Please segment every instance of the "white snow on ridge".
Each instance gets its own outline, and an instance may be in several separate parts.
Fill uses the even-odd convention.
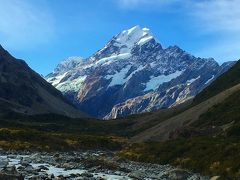
[[[114,61],[124,59],[131,57],[131,54],[129,53],[124,53],[122,54],[114,55],[109,57],[103,58],[97,61],[94,65],[96,66],[96,65],[98,66],[104,64],[109,64],[113,62]]]
[[[116,43],[113,45],[120,47],[121,47],[121,53],[130,53],[132,48],[133,48],[135,44],[142,45],[148,42],[149,40],[155,38],[150,34],[149,29],[145,28],[141,28],[140,26],[136,26],[128,30],[125,30],[116,37]]]
[[[58,85],[65,76],[66,76],[67,72],[64,73],[64,74],[56,76],[55,78],[49,78],[47,81],[49,82],[54,86]]]
[[[111,87],[112,86],[124,84],[127,80],[127,78],[125,79],[126,74],[127,74],[131,67],[131,65],[129,65],[124,68],[120,70],[122,71],[115,73],[117,74],[112,75],[108,75],[107,74],[106,79],[111,79],[111,82],[108,87]]]
[[[56,88],[60,90],[62,92],[66,92],[71,91],[75,92],[79,91],[79,88],[80,90],[82,84],[85,80],[87,76],[79,76],[79,77],[73,80],[69,81],[69,80],[62,83],[57,84]]]
[[[85,60],[81,57],[75,56],[71,56],[73,57],[69,57],[59,63],[54,71],[54,73],[56,73],[61,74],[70,70],[74,68],[80,64],[82,64]]]
[[[205,82],[205,85],[209,83],[213,80],[215,76],[213,74],[212,77]]]
[[[142,30],[146,32],[149,32],[151,30],[148,28],[144,27]]]
[[[136,70],[135,70],[126,78],[127,80],[131,79],[132,76],[137,72],[143,70],[145,66],[140,65]]]
[[[66,66],[72,63],[78,63],[83,61],[84,59],[84,58],[77,56],[73,56],[66,58],[66,59],[59,63],[60,64]]]
[[[198,78],[194,78],[187,81],[187,85],[190,85],[191,84],[200,78],[200,76],[196,77]]]
[[[145,87],[144,91],[154,90],[158,88],[158,86],[166,82],[168,82],[182,74],[183,71],[175,71],[177,72],[167,75],[162,75],[155,77],[151,77],[150,81],[146,83],[146,89]]]
[[[153,36],[148,36],[150,37],[145,37],[140,40],[137,44],[141,46],[146,43],[150,41],[150,40],[154,38]]]

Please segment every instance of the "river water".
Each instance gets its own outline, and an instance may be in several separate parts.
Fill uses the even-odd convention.
[[[161,165],[135,162],[115,156],[113,153],[100,151],[86,151],[84,152],[39,153],[21,152],[8,152],[0,154],[0,168],[1,174],[10,176],[23,177],[26,179],[64,179],[105,180],[103,179],[112,180],[141,179],[149,180],[153,179],[166,180],[171,179],[202,180],[206,180],[210,178],[204,177],[198,174],[196,174],[177,168],[175,168],[169,165]]]

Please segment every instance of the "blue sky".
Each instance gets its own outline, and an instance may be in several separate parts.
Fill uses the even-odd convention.
[[[240,0],[130,0],[42,0],[0,0],[0,43],[16,57],[23,59],[35,70],[41,74],[45,75],[53,71],[58,62],[67,57],[72,56],[77,56],[88,57],[102,47],[111,39],[111,37],[125,29],[138,25],[150,28],[151,31],[164,47],[171,45],[176,45],[196,56],[203,57],[213,57],[220,63],[230,60],[240,59]]]

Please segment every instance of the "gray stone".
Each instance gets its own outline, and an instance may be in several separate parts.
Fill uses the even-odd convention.
[[[137,171],[135,171],[130,173],[127,175],[131,178],[138,179],[139,180],[143,180],[141,179],[145,178],[145,173],[143,172]]]
[[[0,159],[0,168],[3,168],[7,166],[9,162],[9,160],[7,159]]]
[[[175,180],[183,180],[189,178],[191,174],[188,172],[184,170],[173,170],[169,172],[168,175],[170,179]]]
[[[93,177],[93,174],[86,172],[85,172],[81,174],[82,177],[86,177],[89,178]]]

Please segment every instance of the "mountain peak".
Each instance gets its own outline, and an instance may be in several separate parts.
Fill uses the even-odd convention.
[[[77,56],[73,56],[69,57],[60,62],[60,64],[64,65],[67,64],[71,63],[72,62],[80,62],[84,60],[84,58]]]
[[[128,52],[136,45],[140,45],[140,46],[148,42],[153,39],[155,39],[153,35],[151,34],[149,29],[145,27],[146,28],[142,28],[138,25],[126,30],[122,31],[121,33],[116,36],[115,37],[115,46],[122,47],[122,53],[124,53]]]
[[[104,58],[115,57],[119,55],[121,56],[128,57],[136,47],[140,46],[140,47],[146,44],[151,44],[149,47],[161,46],[152,34],[151,34],[149,29],[145,27],[146,28],[142,28],[138,25],[123,31],[112,38],[103,48],[98,51],[91,57],[90,56],[91,62],[95,62]]]
[[[138,25],[135,26],[127,30],[125,30],[121,33],[127,33],[127,35],[130,35],[135,33],[138,32],[145,31]]]
[[[54,71],[55,72],[64,72],[68,70],[70,70],[74,68],[79,64],[85,60],[81,57],[77,56],[71,56],[73,57],[69,57],[60,62]]]

